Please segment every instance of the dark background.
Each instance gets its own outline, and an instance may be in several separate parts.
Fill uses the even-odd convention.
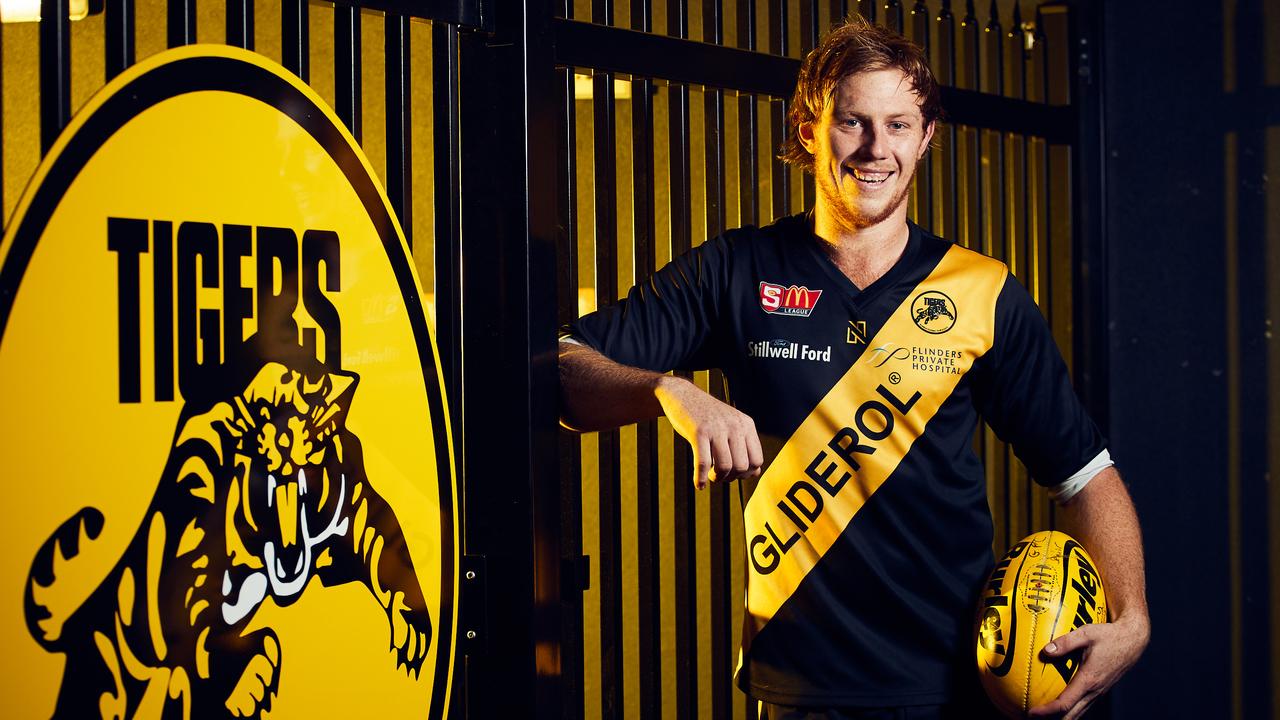
[[[1277,509],[1280,493],[1269,478],[1278,451],[1277,358],[1271,317],[1280,305],[1280,228],[1275,181],[1280,165],[1280,10],[1274,2],[1203,3],[1181,0],[1156,4],[1115,2],[1103,6],[1104,229],[1108,366],[1106,376],[1111,450],[1131,488],[1144,527],[1153,636],[1148,652],[1112,694],[1114,717],[1245,718],[1280,717],[1276,658]]]

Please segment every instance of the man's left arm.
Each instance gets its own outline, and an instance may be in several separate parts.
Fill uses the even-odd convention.
[[[1032,709],[1029,714],[1034,717],[1060,717],[1064,720],[1074,720],[1082,715],[1093,701],[1109,690],[1138,659],[1149,641],[1150,627],[1145,592],[1145,572],[1140,528],[1132,501],[1122,479],[1112,466],[1100,472],[1062,507],[1065,531],[1081,543],[1100,567],[1111,616],[1108,623],[1087,625],[1053,640],[1042,651],[1047,658],[1082,650],[1082,664],[1058,700]]]

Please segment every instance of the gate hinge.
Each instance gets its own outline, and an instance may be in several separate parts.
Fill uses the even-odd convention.
[[[459,637],[462,653],[468,655],[479,655],[484,653],[487,646],[486,630],[487,626],[487,604],[485,562],[485,555],[463,555],[461,563],[459,625]]]

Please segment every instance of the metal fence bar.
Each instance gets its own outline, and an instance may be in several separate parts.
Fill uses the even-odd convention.
[[[411,156],[413,144],[411,134],[411,48],[408,16],[388,13],[385,17],[384,50],[385,56],[386,166],[386,190],[392,206],[398,216],[408,244],[412,249],[414,242],[412,231],[412,169]]]
[[[195,0],[168,0],[167,27],[167,43],[170,48],[196,43],[196,31],[197,13]]]
[[[659,561],[662,543],[659,515],[659,433],[657,420],[638,422],[636,433],[637,496],[636,501],[638,583],[637,588],[638,633],[639,713],[642,719],[662,717],[661,601],[661,567]],[[631,82],[632,154],[632,209],[636,281],[641,283],[655,271],[656,218],[655,209],[653,80],[638,77]],[[647,0],[631,0],[631,28],[645,32],[652,31],[651,3]]]
[[[309,81],[309,53],[308,42],[309,38],[308,9],[308,0],[281,0],[281,35],[282,65],[305,82]]]
[[[360,142],[362,138],[362,69],[361,15],[360,10],[354,6],[335,4],[334,9],[334,50],[335,112],[351,132],[356,141]]]
[[[857,3],[859,13],[870,22],[876,22],[876,17],[877,4],[876,0],[858,0]]]
[[[560,652],[564,705],[563,718],[573,720],[583,717],[583,593],[589,580],[589,568],[582,554],[582,507],[581,503],[582,443],[577,433],[559,433],[559,447],[561,495],[562,597],[561,623],[564,633]],[[566,68],[558,71],[557,95],[559,139],[558,146],[559,224],[562,229],[557,238],[559,246],[557,268],[559,323],[563,325],[578,317],[578,282],[579,260],[577,249],[578,221],[577,217],[575,91],[573,70]]]
[[[935,231],[958,241],[959,210],[956,195],[958,184],[958,131],[955,123],[949,123],[942,129],[944,138],[944,151],[937,178],[941,183],[935,207],[934,224]],[[937,31],[934,61],[935,71],[939,81],[948,86],[956,86],[956,43],[955,20],[950,5],[950,0],[943,0],[936,22]]]
[[[801,55],[807,55],[809,51],[816,47],[823,33],[817,22],[818,13],[813,0],[800,0],[801,34]],[[800,189],[803,207],[807,208],[812,206],[816,199],[814,183],[802,181]]]
[[[757,95],[739,94],[737,100],[737,128],[738,198],[739,214],[737,220],[738,225],[759,225],[760,208],[757,195],[759,178],[758,149]],[[739,45],[751,50],[756,48],[756,25],[755,4],[751,2],[739,3],[736,20]],[[743,709],[743,716],[751,720],[756,717],[757,705],[744,695],[740,698]],[[735,508],[731,508],[730,512],[739,511],[745,503],[741,494],[743,485],[738,482],[732,492],[739,498]],[[738,537],[730,538],[729,548],[734,551],[740,551],[741,546]],[[736,552],[735,569],[744,564],[742,552]],[[740,587],[737,575],[745,575],[745,569],[739,569],[734,578],[735,583],[732,589]],[[740,621],[735,628],[734,638],[740,643],[741,625]],[[736,595],[731,592],[730,599]]]
[[[697,604],[695,537],[696,520],[692,481],[693,461],[691,448],[680,439],[675,439],[673,446],[674,484],[673,500],[674,512],[675,579],[674,584],[677,611],[675,619],[675,661],[677,672],[676,703],[678,716],[682,718],[697,718],[698,697],[697,656],[698,636],[695,615]],[[669,127],[671,252],[674,257],[687,252],[691,246],[690,230],[692,221],[691,168],[689,145],[691,138],[689,88],[683,85],[669,87]],[[691,374],[683,373],[685,379],[691,379]]]
[[[69,0],[41,0],[41,20],[39,27],[40,124],[42,154],[47,153],[70,117],[71,54],[70,37]]]
[[[801,54],[806,54],[816,46],[818,39],[822,33],[819,22],[819,16],[815,0],[798,0],[799,12],[799,25],[801,41]]]
[[[983,129],[980,133],[980,152],[985,160],[983,176],[983,196],[993,209],[985,213],[982,252],[1001,260],[1005,256],[1003,239],[1006,235],[1007,213],[1007,195],[1005,165],[1005,138],[1002,132]],[[1007,454],[1004,446],[990,429],[984,424],[980,429],[982,440],[981,454],[987,479],[988,500],[993,512],[993,552],[1002,553],[1016,538],[1010,537],[1009,506],[1009,495],[1007,483]],[[1003,74],[1004,34],[995,0],[990,3],[988,20],[984,28],[984,45],[988,62],[980,68],[979,77],[983,79],[980,89],[987,93],[1002,94],[1004,85]]]
[[[756,149],[758,140],[757,96],[752,94],[738,94],[738,131],[741,179],[739,185],[740,194],[739,203],[741,209],[740,220],[744,224],[760,225],[760,215],[757,194],[759,178],[759,168]],[[737,23],[739,43],[750,50],[756,50],[756,20],[755,5],[752,1],[738,4]]]
[[[226,15],[226,43],[230,45],[250,50],[254,49],[254,0],[227,0]],[[125,0],[130,3],[134,0]]]
[[[935,153],[932,148],[924,156],[918,165],[910,199],[910,213],[917,223],[926,222],[931,212],[933,195],[932,190],[933,166]],[[905,35],[923,49],[925,57],[929,57],[930,43],[930,11],[923,0],[916,0],[910,12]],[[936,125],[935,132],[941,127]],[[930,141],[936,144],[938,139]]]
[[[982,186],[977,176],[981,162],[980,151],[980,129],[966,127],[961,131],[960,142],[963,176],[957,186],[963,198],[963,232],[958,237],[967,247],[980,248],[982,243],[983,199]],[[965,13],[961,20],[960,33],[961,66],[958,80],[965,89],[977,91],[980,85],[980,30],[975,12],[973,0],[966,0]]]
[[[459,34],[456,26],[436,22],[432,28],[433,115],[434,211],[436,338],[440,354],[443,383],[450,398],[460,398],[462,386],[462,347],[463,307],[460,301],[462,272],[460,170],[459,81]],[[457,475],[465,478],[462,435],[465,431],[459,401],[450,402]],[[360,108],[358,101],[352,108]]]
[[[773,55],[785,56],[787,51],[787,18],[786,9],[782,0],[768,0],[768,52]],[[772,219],[781,218],[789,213],[790,175],[788,166],[773,153],[771,175],[773,184],[772,191]],[[772,148],[780,147],[786,135],[786,99],[774,99],[770,104],[771,133],[770,144]]]
[[[622,584],[620,494],[621,473],[620,438],[617,429],[598,433],[600,546],[599,550],[602,714],[606,718],[621,714],[623,706],[624,640],[621,620],[622,606],[621,588]],[[597,308],[618,299],[617,242],[616,111],[612,73],[597,73],[593,79],[595,224]],[[595,0],[592,11],[593,21],[600,24],[613,24],[612,3],[607,0]]]
[[[688,444],[677,438],[673,442],[674,487],[673,492],[673,517],[675,627],[676,712],[678,718],[696,718],[698,710],[697,635],[696,617],[697,591],[695,544],[696,517],[691,479],[693,470],[692,454]],[[691,140],[689,90],[687,86],[672,84],[668,90],[668,140],[671,255],[675,257],[690,250],[692,217],[690,144]],[[679,38],[688,38],[687,0],[667,0],[668,35]]]
[[[904,33],[905,29],[905,24],[904,9],[901,4],[900,0],[887,0],[884,7],[885,11],[885,15],[884,22],[885,26],[894,30],[899,33]]]
[[[711,616],[710,640],[711,670],[710,682],[712,717],[717,719],[730,717],[732,711],[731,666],[731,594],[728,589],[732,540],[729,536],[729,484],[722,481],[711,485],[709,499],[709,531],[710,535],[709,580]],[[723,91],[708,88],[704,91],[705,193],[705,216],[706,238],[711,239],[724,232],[726,223],[725,192],[725,150],[724,146],[725,116]],[[722,8],[719,0],[703,0],[703,40],[718,45],[723,43],[722,26]],[[719,371],[711,371],[709,380],[712,395],[725,400],[723,376]]]
[[[136,25],[134,0],[106,0],[104,10],[105,81],[109,81],[134,63],[135,59],[135,45]]]

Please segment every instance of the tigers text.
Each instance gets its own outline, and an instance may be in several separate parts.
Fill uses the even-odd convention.
[[[180,392],[189,399],[199,384],[202,371],[234,360],[247,335],[255,333],[268,345],[298,345],[333,368],[340,368],[340,318],[329,294],[340,292],[340,247],[337,232],[307,228],[300,235],[291,228],[109,217],[107,221],[107,250],[116,254],[118,289],[120,402],[141,402],[142,373],[142,322],[149,318],[153,329],[154,397],[155,401],[173,401],[175,376]],[[142,288],[144,262],[150,266],[151,288]]]

